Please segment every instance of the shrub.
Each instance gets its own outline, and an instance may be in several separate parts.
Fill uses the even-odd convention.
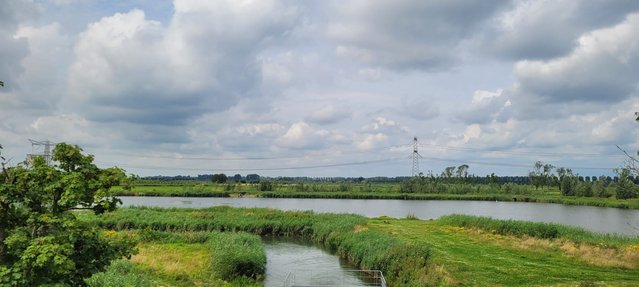
[[[588,197],[592,197],[593,195],[593,189],[591,184],[587,182],[579,182],[576,187],[575,194],[575,195],[579,196]]]
[[[627,199],[636,197],[637,193],[637,186],[629,179],[630,173],[629,169],[624,168],[618,171],[619,176],[619,180],[616,184],[616,199]]]
[[[273,183],[270,181],[261,181],[259,185],[259,190],[262,191],[273,191]]]
[[[85,280],[88,286],[93,287],[128,287],[132,286],[141,287],[148,287],[157,286],[152,277],[137,269],[133,265],[130,261],[121,259],[113,261],[106,271],[94,274],[93,276]]]
[[[231,280],[238,277],[244,277],[256,279],[264,278],[266,266],[266,254],[260,238],[258,236],[246,233],[212,233],[210,244],[212,252],[212,271],[218,274],[218,278],[226,280]]]
[[[571,176],[563,176],[560,181],[560,184],[561,194],[565,196],[574,196],[575,194],[576,187],[577,183],[577,179],[575,177]]]

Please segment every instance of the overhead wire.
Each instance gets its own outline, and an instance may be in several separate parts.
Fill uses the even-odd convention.
[[[322,168],[333,167],[350,166],[363,165],[374,164],[393,161],[402,160],[402,158],[388,158],[384,159],[353,162],[338,163],[334,164],[311,165],[280,167],[251,168],[215,168],[216,171],[270,171],[285,170],[308,169]],[[162,166],[164,167],[156,166],[152,167],[148,166],[122,165],[119,167],[128,168],[146,169],[157,170],[179,170],[202,171],[210,171],[210,168],[192,168],[176,167]],[[98,163],[104,164],[108,164],[110,163],[100,162]]]
[[[443,145],[427,144],[419,144],[420,147],[428,147],[438,149],[450,150],[459,151],[468,151],[475,152],[490,153],[510,155],[531,155],[535,156],[556,157],[574,156],[575,157],[623,157],[623,155],[619,154],[588,153],[572,153],[568,152],[556,153],[543,152],[527,151],[515,151],[482,149],[466,147],[447,146]]]
[[[322,158],[328,158],[330,155],[319,153],[290,156],[282,156],[260,157],[251,156],[243,157],[201,157],[176,155],[172,156],[166,155],[151,155],[137,154],[122,152],[110,152],[113,154],[118,154],[130,157],[150,159],[191,160],[214,161],[250,161],[273,160]],[[595,157],[603,157],[618,156],[614,155],[591,153],[558,153],[494,150],[489,150],[466,147],[459,147],[429,144],[421,144],[418,146],[421,147],[458,151],[515,155],[552,156],[559,157],[572,156]],[[215,168],[215,170],[224,171],[269,171],[324,168],[374,164],[407,159],[411,157],[398,157],[374,160],[311,165],[250,168],[241,167],[235,168]],[[531,168],[530,164],[467,160],[422,156],[423,159],[444,162],[506,167],[521,168]],[[138,169],[161,170],[174,170],[207,171],[212,168],[197,168],[166,166],[153,166],[121,165],[121,167]],[[587,170],[603,170],[614,169],[611,167],[565,166],[568,168]],[[390,150],[405,147],[405,148],[412,147],[412,144],[404,144],[377,148],[373,151]],[[371,153],[371,150],[364,151],[359,150],[355,153]],[[341,151],[340,156],[354,153]]]

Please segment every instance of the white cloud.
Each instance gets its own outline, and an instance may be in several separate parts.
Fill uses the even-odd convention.
[[[388,138],[385,134],[381,133],[377,133],[373,134],[369,134],[367,135],[362,139],[357,142],[356,141],[356,146],[359,150],[368,151],[372,150],[380,146],[380,144],[385,143]]]
[[[334,124],[339,122],[349,117],[352,114],[348,111],[343,109],[339,109],[332,105],[328,105],[323,107],[322,107],[314,112],[305,119],[309,122],[316,123],[322,125]]]
[[[480,37],[483,45],[491,53],[500,58],[513,59],[550,59],[567,55],[577,46],[579,37],[586,32],[615,24],[623,20],[627,14],[639,8],[639,3],[635,1],[600,1],[578,0],[519,0],[514,2],[513,7],[500,13],[492,22],[492,28],[485,30]]]
[[[230,157],[280,157],[275,166],[309,165],[366,160],[388,156],[386,146],[399,146],[397,153],[415,136],[428,143],[483,149],[492,152],[466,152],[462,150],[423,150],[424,154],[460,160],[502,156],[501,161],[533,162],[531,157],[507,158],[498,150],[611,153],[616,143],[630,149],[639,145],[633,112],[639,109],[639,50],[639,1],[448,1],[442,2],[403,0],[389,3],[363,0],[304,2],[274,0],[258,1],[215,1],[175,0],[174,6],[137,1],[96,5],[91,1],[37,2],[10,0],[0,7],[0,79],[7,85],[0,88],[0,137],[3,145],[20,156],[29,151],[28,138],[75,142],[94,149],[98,148],[179,156]],[[399,175],[397,165],[383,164],[362,167],[362,175]],[[293,175],[339,175],[353,170],[336,168],[289,172]],[[261,166],[262,162],[214,162],[215,168]],[[616,165],[614,156],[583,164]],[[145,165],[145,159],[116,157],[118,161]],[[428,162],[428,168],[438,170],[437,163]],[[179,165],[179,159],[166,162]],[[162,171],[136,171],[144,174]],[[212,163],[198,163],[204,168]]]
[[[326,145],[330,139],[330,132],[326,130],[313,127],[304,122],[296,122],[291,125],[286,132],[275,141],[278,146],[284,148],[302,149],[309,148],[317,148]]]
[[[267,44],[285,35],[290,24],[294,21],[295,11],[284,7],[274,1],[214,1],[176,1],[174,14],[168,26],[146,19],[143,11],[137,10],[102,18],[99,22],[93,23],[80,37],[75,49],[76,58],[72,66],[69,84],[73,100],[66,104],[78,103],[91,108],[85,111],[88,118],[99,121],[119,121],[148,124],[182,125],[206,112],[225,110],[241,98],[253,95],[260,81],[259,64],[256,53]]]

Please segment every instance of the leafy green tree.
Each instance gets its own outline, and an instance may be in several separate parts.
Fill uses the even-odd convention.
[[[631,171],[627,168],[616,169],[617,175],[618,173],[619,179],[616,185],[616,199],[626,199],[633,198],[637,196],[637,187],[630,179],[630,175]]]
[[[575,195],[579,196],[588,197],[592,197],[593,195],[593,186],[591,183],[583,181],[579,181],[576,186]]]
[[[219,174],[214,174],[212,177],[212,181],[215,183],[226,183],[228,181],[228,177],[223,173]]]
[[[567,196],[572,196],[576,195],[576,193],[578,182],[576,177],[565,175],[561,177],[560,182],[560,190],[562,195]]]
[[[592,186],[592,191],[594,196],[602,198],[606,198],[610,196],[609,195],[606,190],[605,178],[606,177],[602,176],[599,180],[593,181]]]
[[[468,173],[469,165],[465,164],[461,164],[463,165],[458,166],[456,172],[456,177],[459,178],[460,181],[465,183],[467,181],[468,177]]]
[[[129,256],[133,250],[133,244],[129,241],[105,237],[100,230],[76,219],[74,210],[87,210],[97,214],[115,210],[120,200],[110,194],[110,187],[123,183],[126,179],[124,172],[118,168],[101,169],[94,165],[92,155],[84,155],[79,147],[62,143],[57,145],[53,152],[54,165],[48,165],[42,157],[36,157],[31,167],[19,166],[7,168],[3,160],[0,191],[0,286],[85,286],[84,280],[93,274],[104,270],[114,259]]]
[[[552,171],[555,167],[551,164],[546,164],[540,161],[535,162],[533,171],[529,172],[529,177],[532,184],[538,189],[539,187],[546,186],[552,184],[553,180]]]
[[[259,186],[259,190],[262,191],[272,191],[274,190],[273,183],[270,181],[261,181]]]
[[[539,161],[538,161],[534,163],[534,170],[529,172],[529,177],[531,182],[535,187],[537,189],[544,184],[543,171],[543,166],[544,166],[543,162]]]

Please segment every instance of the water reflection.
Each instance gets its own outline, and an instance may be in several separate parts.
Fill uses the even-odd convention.
[[[289,238],[280,238],[264,237],[263,240],[265,244],[267,259],[267,265],[265,286],[270,287],[278,287],[283,286],[289,274],[295,275],[295,283],[307,286],[341,286],[350,287],[365,286],[367,285],[347,270],[355,268],[338,257],[319,247],[299,239]]]

